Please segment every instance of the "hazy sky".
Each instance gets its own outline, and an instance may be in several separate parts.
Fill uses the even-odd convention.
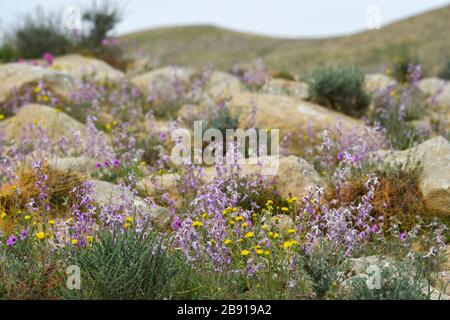
[[[376,5],[380,10],[380,18],[382,26],[390,22],[449,4],[449,0],[314,0],[160,0],[120,0],[119,2],[125,9],[125,16],[123,22],[119,25],[117,30],[119,34],[154,27],[193,24],[211,24],[228,28],[260,34],[293,37],[311,37],[337,35],[356,32],[366,29],[368,16],[367,9],[372,5]],[[69,5],[86,5],[90,0],[16,0],[12,1],[0,0],[0,26],[3,31],[16,20],[17,14],[25,13],[39,5],[52,9],[60,9],[64,11]]]

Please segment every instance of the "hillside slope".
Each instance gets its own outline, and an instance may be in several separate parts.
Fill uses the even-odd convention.
[[[418,57],[424,66],[425,72],[431,75],[436,73],[450,56],[450,5],[388,25],[379,30],[372,30],[347,36],[322,39],[287,39],[259,36],[236,32],[211,26],[194,26],[153,29],[127,35],[122,38],[130,41],[130,49],[142,48],[162,65],[171,64],[200,66],[211,61],[217,68],[228,70],[236,63],[250,62],[259,57],[263,59],[270,69],[287,71],[297,73],[308,73],[317,65],[357,64],[367,71],[375,70],[381,65],[392,59],[402,47],[407,47],[412,54]]]

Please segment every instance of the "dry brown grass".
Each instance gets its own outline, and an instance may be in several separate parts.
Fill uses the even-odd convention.
[[[371,214],[375,217],[384,217],[385,225],[385,230],[389,229],[389,222],[394,218],[398,221],[405,230],[411,229],[417,222],[418,215],[425,219],[433,217],[433,214],[426,208],[423,196],[419,189],[417,175],[415,172],[399,171],[393,174],[385,173],[379,173],[380,183],[375,192],[374,198],[371,202],[374,207]],[[333,192],[327,196],[331,199],[336,198],[342,203],[350,203],[361,198],[367,191],[364,184],[367,180],[367,176],[361,176],[353,179],[346,187],[341,189],[339,193]]]
[[[40,191],[34,186],[38,180],[31,167],[27,166],[17,170],[18,179],[12,184],[5,184],[0,187],[0,212],[5,211],[8,215],[9,219],[0,219],[0,230],[8,231],[13,229],[16,217],[27,210],[26,205],[32,199],[38,199]],[[73,200],[70,194],[71,190],[86,180],[83,175],[71,171],[51,170],[48,166],[44,166],[44,172],[48,177],[47,184],[49,188],[48,194],[49,204],[55,216],[64,216],[72,204]]]

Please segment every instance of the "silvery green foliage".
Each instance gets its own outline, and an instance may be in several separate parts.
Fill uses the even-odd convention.
[[[367,278],[360,276],[353,277],[350,282],[350,298],[354,299],[371,300],[425,300],[430,298],[430,292],[428,292],[429,287],[425,277],[426,277],[424,270],[421,265],[415,265],[410,261],[406,260],[389,264],[385,264],[379,267],[380,285],[378,288],[367,284]]]

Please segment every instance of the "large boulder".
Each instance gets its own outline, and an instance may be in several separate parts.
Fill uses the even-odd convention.
[[[327,128],[334,128],[340,124],[344,130],[354,130],[359,131],[364,128],[364,124],[360,121],[354,118],[312,103],[296,98],[264,94],[241,93],[235,94],[228,104],[232,113],[240,115],[240,127],[247,128],[252,116],[256,122],[252,125],[256,128],[269,129],[280,129],[280,139],[287,134],[291,133],[290,139],[292,143],[289,151],[296,152],[302,148],[303,138],[306,133],[313,130],[318,133]]]
[[[79,132],[81,137],[85,137],[86,129],[85,125],[74,119],[63,112],[51,107],[37,104],[29,104],[21,107],[14,117],[5,120],[0,122],[0,129],[3,133],[5,138],[9,140],[19,137],[22,133],[26,133],[27,127],[32,124],[41,126],[52,140],[56,141],[63,136],[69,136],[74,132]]]
[[[248,158],[241,166],[241,175],[244,176],[251,174],[259,174],[263,175],[270,174],[274,179],[277,189],[282,197],[286,198],[290,196],[295,197],[301,200],[317,187],[325,187],[325,183],[311,165],[304,159],[294,156],[283,157],[278,159],[274,157],[266,157],[261,159],[262,164],[258,164]],[[179,195],[176,188],[176,184],[179,179],[178,174],[167,174],[160,176],[149,176],[140,181],[137,188],[152,195],[162,187],[168,191],[171,198],[177,201],[181,200],[181,195]],[[217,175],[216,167],[207,167],[204,170],[203,182],[210,183]],[[275,168],[275,172],[271,170],[267,171],[268,168]],[[278,161],[278,163],[272,161]]]
[[[279,95],[297,97],[301,99],[309,99],[310,96],[309,91],[309,87],[307,83],[302,82],[292,81],[281,79],[271,79],[265,83],[261,90],[262,94],[263,93],[274,95]]]
[[[7,102],[10,98],[14,90],[19,90],[28,85],[34,85],[42,81],[47,89],[57,96],[65,100],[69,99],[69,93],[73,85],[73,79],[67,75],[49,68],[38,66],[34,66],[24,63],[10,63],[6,64],[0,65],[0,104]]]
[[[378,154],[385,164],[393,164],[394,163],[407,164],[411,166],[416,166],[418,161],[422,161],[423,168],[419,178],[419,187],[425,201],[427,208],[434,213],[440,215],[450,215],[450,143],[442,137],[439,136],[432,139],[428,140],[417,146],[404,151],[388,152],[381,152]]]
[[[227,98],[232,96],[233,94],[247,91],[245,86],[237,77],[224,72],[214,71],[210,76],[209,80],[206,87],[206,90],[209,95],[215,99],[222,98]]]
[[[131,83],[144,93],[149,93],[169,99],[175,99],[180,86],[187,86],[193,73],[191,69],[173,67],[169,66],[162,68],[153,70],[139,75],[130,79]]]
[[[393,79],[389,77],[384,74],[378,73],[373,73],[369,74],[366,74],[365,77],[364,86],[364,90],[368,93],[373,94],[383,90],[389,87],[398,85],[397,84],[397,82]]]
[[[123,72],[115,69],[105,62],[94,58],[81,56],[82,55],[72,54],[55,58],[53,67],[63,73],[68,75],[74,79],[81,80],[86,77],[92,76],[94,80],[101,81],[105,80],[114,81],[118,81],[124,78]]]
[[[445,108],[450,112],[450,82],[442,79],[436,78],[423,78],[418,82],[418,86],[421,91],[439,105]]]
[[[96,201],[99,205],[108,206],[108,205],[117,206],[124,205],[123,198],[129,199],[132,203],[134,207],[152,220],[156,227],[162,230],[168,227],[171,219],[170,213],[168,209],[155,205],[150,204],[146,202],[141,198],[126,190],[120,186],[105,181],[95,180],[91,180]]]
[[[52,170],[59,171],[63,171],[76,172],[85,174],[90,175],[99,170],[96,166],[97,162],[95,159],[85,156],[81,156],[79,157],[75,157],[59,158],[59,157],[48,159],[47,164]]]

